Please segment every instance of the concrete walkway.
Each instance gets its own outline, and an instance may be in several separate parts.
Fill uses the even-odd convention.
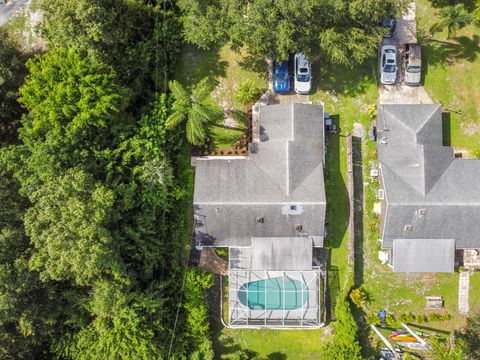
[[[0,0],[0,26],[1,26],[7,23],[21,8],[27,4],[31,0]]]
[[[462,314],[467,314],[469,311],[469,285],[470,271],[462,271],[464,272],[460,272],[459,278],[458,299],[458,311]]]
[[[433,101],[425,90],[423,86],[418,86],[414,87],[405,85],[403,82],[403,70],[401,67],[401,57],[398,55],[397,60],[399,68],[397,75],[397,84],[393,85],[380,85],[380,91],[379,102],[382,104],[424,104],[433,103]],[[394,37],[390,39],[384,39],[382,44],[391,44],[396,45],[398,54],[405,43],[417,43],[416,32],[416,11],[415,2],[410,2],[407,12],[400,17],[397,22],[397,29]]]

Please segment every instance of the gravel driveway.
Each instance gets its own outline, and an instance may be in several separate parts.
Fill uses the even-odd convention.
[[[399,69],[397,75],[398,82],[394,85],[384,85],[380,84],[379,89],[380,93],[379,102],[382,104],[418,104],[433,103],[433,101],[425,90],[423,86],[408,86],[403,83],[402,78],[403,76],[400,64],[400,55],[397,60],[399,64]],[[397,29],[394,37],[390,39],[384,39],[383,44],[392,44],[397,46],[397,51],[398,53],[405,43],[417,43],[416,32],[416,22],[415,3],[411,2],[406,13],[399,18],[397,22]]]
[[[17,12],[19,10],[28,3],[29,3],[30,0],[0,0],[0,26],[2,26],[8,22]]]

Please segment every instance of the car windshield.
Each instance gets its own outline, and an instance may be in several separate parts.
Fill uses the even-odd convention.
[[[310,75],[308,74],[298,74],[297,79],[297,81],[302,82],[306,82],[310,81]]]
[[[409,66],[406,71],[410,73],[420,73],[421,69],[421,67],[419,66]]]
[[[388,65],[388,64],[384,66],[383,70],[384,72],[388,72],[391,73],[396,71],[394,70],[396,70],[394,65]]]
[[[275,80],[278,81],[287,81],[288,79],[288,73],[285,73],[280,71],[276,71],[275,76]]]

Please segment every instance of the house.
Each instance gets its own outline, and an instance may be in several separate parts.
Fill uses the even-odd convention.
[[[253,139],[248,156],[218,156],[193,158],[192,163],[195,168],[194,210],[196,242],[204,246],[229,247],[229,325],[234,326],[294,326],[319,326],[321,314],[320,293],[321,281],[320,270],[313,257],[313,247],[323,247],[326,208],[323,173],[324,145],[323,106],[306,104],[280,104],[263,106],[259,110],[259,125],[254,127]]]
[[[389,251],[389,262],[395,272],[454,272],[456,250],[475,249],[480,248],[480,161],[472,159],[455,159],[453,148],[443,145],[442,126],[442,112],[440,104],[412,105],[386,105],[379,105],[377,122],[380,183],[379,195],[381,207],[380,234],[383,248]]]

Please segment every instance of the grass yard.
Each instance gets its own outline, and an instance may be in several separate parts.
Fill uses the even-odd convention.
[[[337,292],[345,285],[347,273],[347,256],[348,252],[347,231],[349,206],[346,185],[347,167],[346,134],[353,131],[355,123],[361,124],[366,131],[369,124],[369,118],[367,112],[368,105],[378,103],[378,90],[375,77],[375,69],[372,63],[354,69],[332,66],[314,65],[313,73],[320,73],[315,78],[315,92],[310,96],[313,103],[323,102],[325,106],[325,111],[331,113],[339,130],[338,134],[329,134],[327,140],[327,149],[325,179],[326,188],[328,233],[325,246],[331,249],[331,259],[329,269],[330,300],[333,306]]]
[[[439,9],[432,8],[430,0],[417,0],[417,14],[419,39],[423,46],[423,64],[425,75],[425,87],[433,100],[441,102],[445,111],[450,111],[450,124],[445,129],[444,134],[448,143],[457,149],[466,150],[472,155],[476,150],[480,149],[480,76],[480,27],[472,24],[458,31],[452,39],[447,39],[447,30],[437,33],[428,41],[429,28],[439,20]]]
[[[217,124],[211,127],[211,136],[214,149],[228,148],[236,142],[245,131],[244,114],[244,106],[234,98],[235,91],[240,83],[246,80],[253,81],[263,92],[268,86],[268,75],[266,62],[247,55],[244,51],[236,53],[227,45],[221,48],[213,49],[207,51],[199,49],[192,45],[184,45],[182,62],[178,72],[178,80],[187,87],[193,86],[203,78],[207,76],[218,82],[211,95],[211,104],[224,114],[220,117]]]

